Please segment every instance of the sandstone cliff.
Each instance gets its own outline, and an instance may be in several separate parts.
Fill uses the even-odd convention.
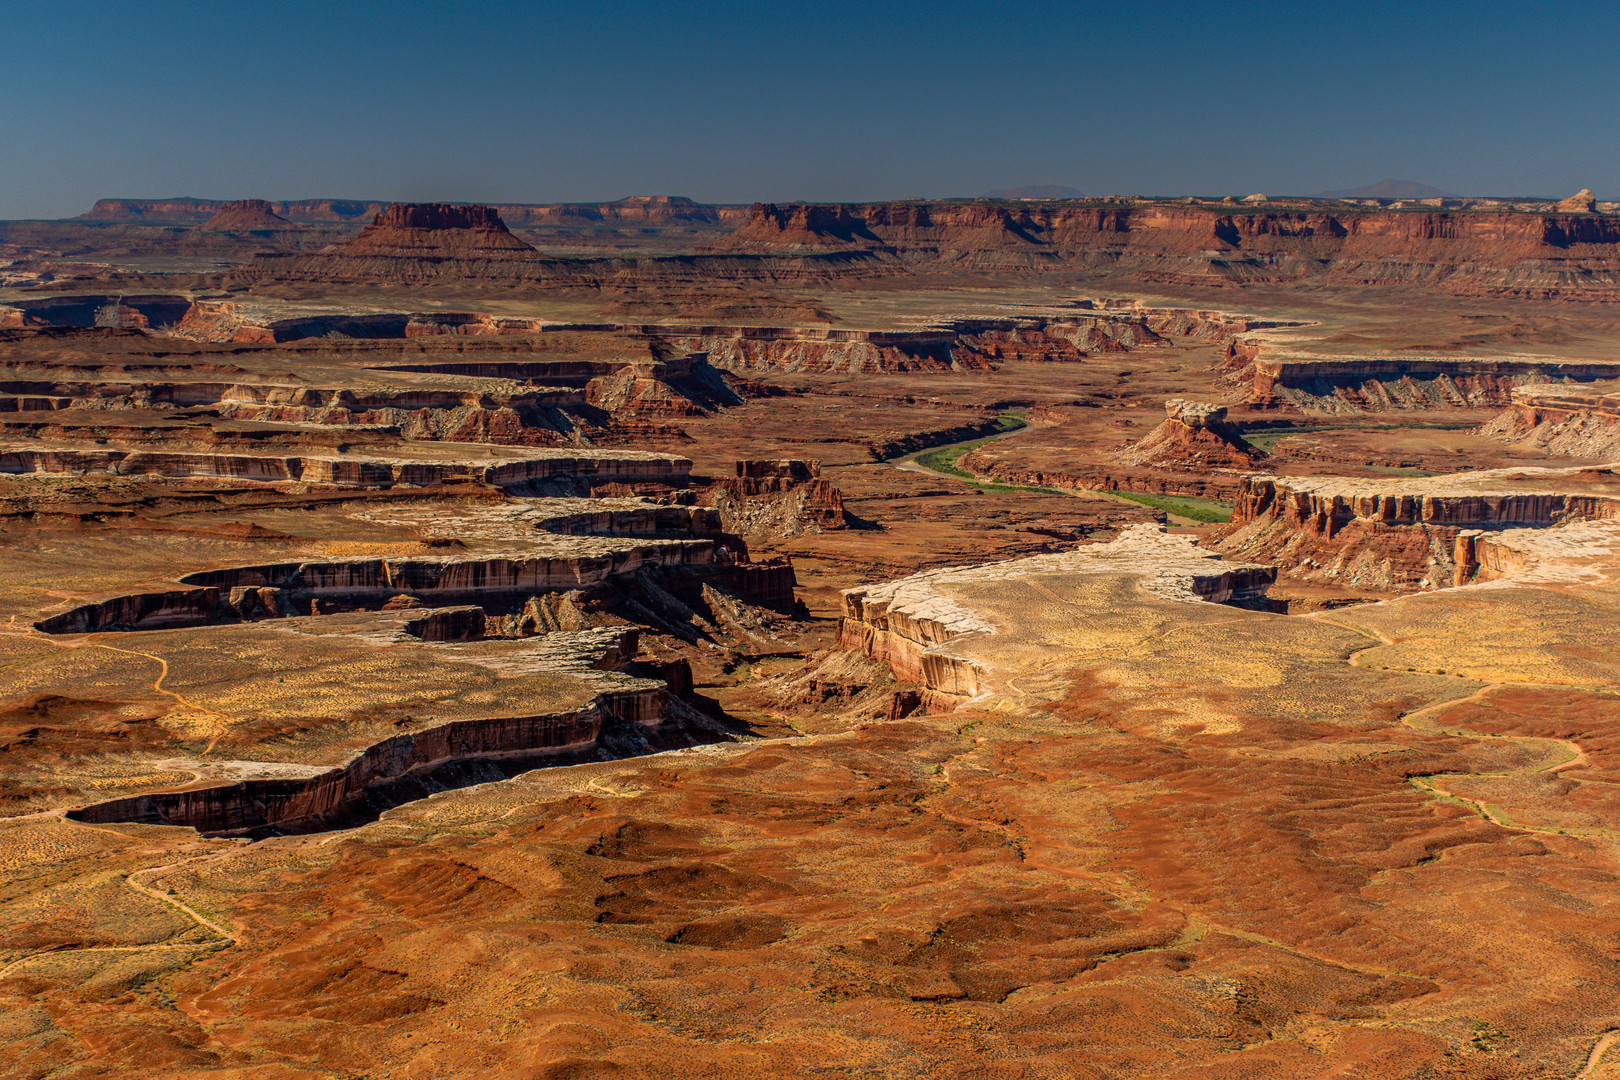
[[[1235,500],[1232,522],[1216,546],[1233,557],[1264,559],[1284,564],[1294,578],[1375,592],[1447,587],[1468,578],[1456,562],[1460,532],[1620,519],[1620,486],[1582,483],[1577,470],[1502,470],[1494,472],[1379,482],[1331,477],[1245,477]]]
[[[1221,208],[1139,201],[1133,205],[918,202],[831,206],[757,204],[749,220],[717,248],[740,251],[860,249],[891,254],[904,266],[985,270],[1108,266],[1157,282],[1209,285],[1314,279],[1366,284],[1423,284],[1460,292],[1554,297],[1620,295],[1620,219],[1576,209],[1534,214],[1476,212],[1426,213],[1336,207],[1294,212]]]
[[[1231,383],[1244,387],[1248,403],[1259,408],[1289,406],[1308,412],[1339,413],[1409,409],[1447,409],[1509,404],[1515,388],[1549,382],[1569,383],[1620,378],[1620,363],[1566,360],[1554,357],[1384,356],[1341,356],[1294,353],[1251,339],[1234,337],[1228,344],[1224,368]]]

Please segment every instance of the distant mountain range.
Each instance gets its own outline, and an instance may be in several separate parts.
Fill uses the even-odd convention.
[[[1082,193],[1070,187],[1058,185],[1029,185],[995,190],[984,193],[983,198],[1006,200],[1037,199],[1076,199],[1082,197]]]
[[[1351,189],[1319,193],[1308,197],[1319,198],[1357,198],[1410,199],[1458,197],[1434,187],[1413,181],[1387,178],[1376,183]]]

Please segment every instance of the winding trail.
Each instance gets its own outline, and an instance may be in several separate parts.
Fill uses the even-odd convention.
[[[160,875],[196,864],[219,862],[234,856],[246,847],[234,845],[223,851],[211,852],[161,865],[137,868],[124,877],[124,884],[138,894],[161,903],[179,912],[200,928],[214,935],[213,939],[193,940],[172,939],[168,941],[126,946],[94,946],[81,948],[59,946],[34,952],[15,959],[0,968],[0,979],[4,979],[15,969],[37,959],[56,956],[76,956],[94,953],[136,953],[156,950],[190,948],[210,950],[239,942],[235,931],[205,916],[177,897],[157,890],[136,879],[143,875]],[[86,825],[82,827],[105,832],[114,831]]]
[[[1612,1047],[1620,1038],[1620,1029],[1611,1029],[1598,1040],[1592,1049],[1585,1065],[1572,1080],[1589,1080],[1594,1077],[1598,1068],[1601,1064],[1606,1051]]]
[[[1584,749],[1575,741],[1545,736],[1502,735],[1470,731],[1462,728],[1443,727],[1430,718],[1466,703],[1479,700],[1505,686],[1559,688],[1593,692],[1592,688],[1553,683],[1537,683],[1497,680],[1486,682],[1470,694],[1438,702],[1401,714],[1400,721],[1408,728],[1426,734],[1438,734],[1479,741],[1503,741],[1554,745],[1565,751],[1569,757],[1556,763],[1522,767],[1499,773],[1477,774],[1446,773],[1410,778],[1413,785],[1438,797],[1469,805],[1488,821],[1503,828],[1546,835],[1559,835],[1561,830],[1525,825],[1506,819],[1482,800],[1456,794],[1443,786],[1437,779],[1442,776],[1478,775],[1488,777],[1510,777],[1540,773],[1556,773],[1589,762]],[[1363,655],[1378,648],[1397,644],[1381,632],[1319,616],[1318,621],[1372,638],[1376,643],[1352,652],[1346,660],[1350,666],[1361,669]],[[1578,778],[1572,778],[1576,784],[1589,782]]]
[[[176,692],[165,688],[163,684],[169,674],[169,667],[166,660],[153,654],[121,648],[96,641],[89,646],[123,654],[140,657],[156,662],[161,670],[153,683],[153,690],[157,693],[168,696],[184,707],[200,713],[213,719],[229,723],[232,719],[229,715],[191,701]],[[205,755],[211,752],[224,732],[215,734],[203,751]]]

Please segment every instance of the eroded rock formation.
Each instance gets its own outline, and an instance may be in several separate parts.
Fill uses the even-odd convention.
[[[73,819],[93,823],[127,822],[188,826],[208,835],[260,836],[338,827],[371,819],[388,806],[466,781],[437,775],[452,769],[472,770],[472,780],[505,778],[502,762],[520,769],[585,758],[596,749],[605,725],[616,722],[655,730],[670,718],[666,689],[663,683],[608,673],[635,656],[634,631],[606,629],[548,635],[545,641],[547,667],[590,677],[604,689],[583,707],[544,715],[495,717],[447,723],[387,739],[366,749],[347,765],[304,779],[247,781],[234,785],[149,794],[96,804],[72,812]]]
[[[1218,404],[1170,398],[1165,404],[1167,418],[1149,434],[1119,454],[1120,461],[1130,464],[1200,471],[1211,469],[1237,470],[1250,469],[1266,455],[1246,442],[1238,429],[1227,421],[1227,407]]]
[[[1293,577],[1378,592],[1446,587],[1472,577],[1479,563],[1474,539],[1458,547],[1461,532],[1620,519],[1620,493],[1599,478],[1584,491],[1568,490],[1568,480],[1578,480],[1578,470],[1506,470],[1495,472],[1379,482],[1330,477],[1312,478],[1248,477],[1236,497],[1232,523],[1217,546],[1234,557],[1269,559],[1286,565]]]
[[[394,204],[379,213],[360,235],[342,247],[339,254],[350,259],[402,258],[407,259],[496,259],[536,254],[535,249],[512,235],[498,213],[490,206],[433,204]]]
[[[1608,383],[1588,387],[1536,384],[1513,388],[1511,395],[1511,407],[1479,428],[1480,434],[1509,443],[1525,443],[1563,456],[1604,461],[1620,458],[1620,388]]]
[[[849,521],[839,489],[822,478],[819,461],[784,458],[770,461],[744,460],[736,461],[736,476],[710,484],[701,495],[703,502],[714,507],[726,531],[746,535],[762,533],[782,537],[848,527]]]

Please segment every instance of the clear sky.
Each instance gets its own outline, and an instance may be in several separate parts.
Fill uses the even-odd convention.
[[[408,2],[0,0],[0,218],[74,216],[103,196],[318,197],[507,202],[601,201],[633,194],[679,194],[710,202],[845,200],[961,195],[1026,184],[1065,184],[1088,194],[1291,194],[1352,187],[1393,175],[1463,194],[1620,195],[1620,5],[1609,3],[1052,3],[1019,1],[918,3]]]

